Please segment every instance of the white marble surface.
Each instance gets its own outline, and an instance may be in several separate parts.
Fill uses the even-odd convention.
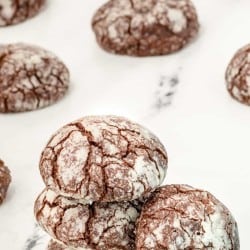
[[[201,28],[199,36],[191,45],[178,53],[169,56],[149,58],[133,58],[110,55],[97,47],[90,23],[93,12],[104,0],[73,0],[50,0],[45,10],[37,17],[17,26],[0,29],[1,43],[22,41],[37,44],[55,52],[66,62],[71,71],[72,83],[70,91],[66,98],[55,105],[39,111],[12,115],[0,115],[0,156],[12,170],[13,181],[7,199],[0,209],[0,250],[44,250],[47,239],[35,226],[33,214],[33,204],[37,195],[44,187],[38,169],[39,155],[51,134],[65,123],[85,115],[98,114],[114,114],[126,116],[141,123],[151,129],[161,138],[169,153],[169,169],[166,183],[185,183],[210,191],[228,206],[238,221],[241,240],[241,249],[245,250],[249,249],[250,203],[249,199],[250,156],[250,108],[237,103],[228,96],[224,82],[224,74],[226,66],[236,49],[250,41],[250,18],[249,14],[250,4],[249,0],[194,0],[199,13]],[[170,97],[166,96],[169,92],[173,93]],[[28,237],[33,239],[27,242]]]

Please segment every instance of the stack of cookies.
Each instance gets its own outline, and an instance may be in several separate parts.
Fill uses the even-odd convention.
[[[160,187],[166,174],[168,159],[166,150],[157,137],[143,127],[124,118],[111,116],[105,116],[99,117],[93,116],[83,118],[65,126],[52,136],[41,156],[40,169],[42,177],[47,187],[39,196],[35,204],[35,215],[38,222],[41,226],[52,238],[48,250],[144,250],[163,250],[174,249],[178,250],[193,249],[240,250],[237,224],[229,210],[218,200],[208,192],[185,185],[169,185]]]
[[[54,239],[49,245],[49,249],[135,249],[135,222],[140,214],[143,202],[154,190],[162,184],[166,174],[168,160],[166,150],[157,137],[145,128],[124,118],[112,116],[93,116],[80,119],[63,127],[54,134],[43,151],[40,162],[40,171],[46,186],[45,190],[40,194],[35,204],[35,216],[41,227]]]

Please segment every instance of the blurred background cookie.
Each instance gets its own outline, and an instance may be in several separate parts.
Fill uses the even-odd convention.
[[[85,249],[101,250],[120,249],[135,250],[135,221],[139,215],[142,203],[138,201],[114,203],[94,203],[91,205],[78,204],[76,200],[65,198],[57,194],[50,190],[46,189],[42,193],[38,198],[35,204],[35,217],[42,228],[53,238],[70,247]]]
[[[111,0],[98,9],[94,16],[92,22],[93,29],[96,35],[97,42],[105,50],[113,53],[136,56],[151,56],[168,54],[179,50],[189,42],[197,34],[199,27],[197,14],[195,8],[190,0],[181,0],[177,1],[167,0]]]
[[[148,250],[155,249],[159,250],[168,249],[176,249],[180,250],[189,249],[206,249],[227,250],[231,249],[236,250],[240,250],[237,225],[229,210],[219,201],[214,196],[207,192],[202,190],[196,189],[186,185],[168,185],[158,189],[144,205],[141,215],[137,221],[136,250]]]
[[[70,123],[60,129],[53,135],[42,153],[40,161],[40,172],[47,187],[64,196],[82,200],[83,203],[90,203],[94,201],[104,202],[121,201],[126,201],[136,199],[149,193],[162,184],[166,174],[168,160],[166,150],[158,138],[146,128],[125,118],[116,116],[89,116]]]
[[[45,4],[45,0],[0,0],[0,26],[6,26],[16,24],[24,21],[38,14],[41,9],[44,5]]]
[[[247,45],[242,48],[236,52],[236,53],[230,62],[227,68],[226,72],[226,76],[227,88],[231,96],[236,100],[244,104],[249,105],[250,105],[250,45]]]
[[[6,196],[10,182],[11,182],[11,177],[9,169],[5,165],[3,161],[1,159],[0,162],[0,203],[1,205]]]
[[[0,47],[0,112],[4,113],[30,111],[45,107],[54,103],[63,97],[68,89],[69,81],[69,71],[63,62],[52,53],[39,47],[21,43],[5,45]]]

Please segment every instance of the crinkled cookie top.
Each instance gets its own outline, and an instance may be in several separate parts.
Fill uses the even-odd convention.
[[[159,188],[146,203],[143,208],[141,215],[137,222],[136,250],[150,250],[155,249],[159,250],[168,249],[176,249],[180,250],[191,249],[240,250],[237,225],[233,217],[228,209],[224,205],[208,192],[201,190],[195,189],[189,186],[183,185],[170,185]]]
[[[199,26],[195,8],[190,0],[111,0],[100,8],[95,14],[92,22],[94,31],[95,31],[98,43],[106,50],[114,53],[141,56],[158,55],[171,53],[181,48],[192,38],[197,34]]]
[[[161,143],[158,138],[145,128],[122,117],[110,116],[92,116],[85,117],[69,124],[60,129],[53,135],[42,153],[40,161],[40,171],[46,185],[53,190],[65,196],[77,199],[81,199],[83,203],[90,203],[96,201],[106,202],[115,201],[124,201],[136,199],[151,192],[163,182],[167,168],[167,154],[164,147]]]
[[[21,43],[6,45],[0,46],[0,112],[20,112],[38,109],[52,104],[63,97],[68,89],[69,81],[69,71],[62,61],[60,61],[54,54],[39,47]]]

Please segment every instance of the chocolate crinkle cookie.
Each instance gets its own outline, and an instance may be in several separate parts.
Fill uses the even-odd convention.
[[[244,104],[249,105],[250,105],[250,44],[246,46],[237,51],[237,52],[232,59],[229,64],[226,71],[226,76],[227,88],[231,96],[238,101]]]
[[[93,250],[119,250],[123,249],[130,250],[135,250],[135,222],[140,212],[142,205],[140,201],[123,202],[117,203],[94,203],[90,205],[85,205],[77,203],[77,201],[60,196],[50,190],[46,189],[42,193],[38,198],[35,204],[35,215],[38,222],[43,229],[54,239],[69,247]]]
[[[11,182],[11,177],[9,169],[5,166],[4,162],[0,160],[0,203],[1,205],[6,196],[10,182]]]
[[[39,13],[41,9],[44,5],[46,0],[0,0],[0,26],[6,26],[16,24],[24,21],[34,16]]]
[[[77,199],[81,199],[81,203],[90,203],[95,201],[102,202],[127,201],[139,198],[151,192],[163,182],[167,168],[167,154],[164,147],[156,136],[147,129],[138,124],[121,117],[113,116],[89,116],[78,120],[67,125],[58,130],[52,137],[45,148],[41,156],[40,163],[40,172],[47,187],[64,196]]]
[[[61,60],[57,58],[54,54],[39,47],[20,43],[7,45],[0,46],[0,112],[6,113],[11,112],[20,112],[33,110],[45,107],[54,103],[63,97],[68,89],[69,81],[69,72],[67,68]]]
[[[142,212],[137,222],[136,250],[158,250],[173,249],[184,250],[189,249],[238,250],[240,249],[237,225],[229,210],[219,201],[212,195],[206,191],[195,189],[189,186],[183,185],[170,185],[158,189],[146,203],[143,208]]]
[[[190,0],[111,0],[99,9],[94,16],[92,22],[93,29],[96,35],[97,41],[102,48],[107,51],[118,54],[137,56],[151,56],[168,54],[179,50],[187,44],[191,39],[195,37],[198,32],[199,26],[197,14],[195,8]]]

